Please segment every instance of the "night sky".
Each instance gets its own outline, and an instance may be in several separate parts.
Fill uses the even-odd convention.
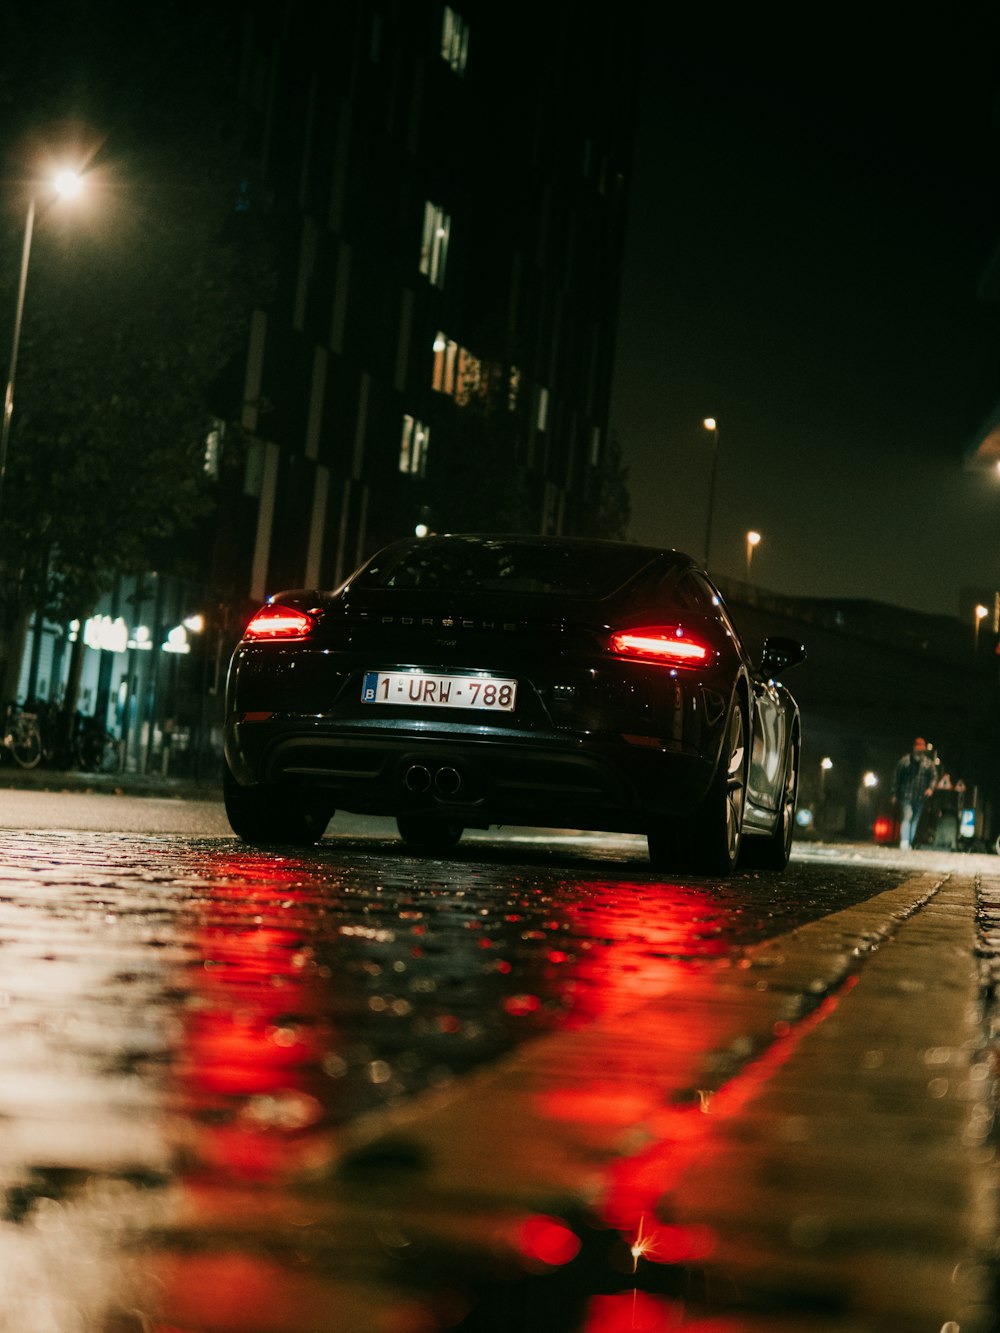
[[[755,584],[794,595],[873,599],[936,613],[959,614],[961,588],[1000,589],[1000,478],[962,471],[962,451],[1000,392],[1000,307],[977,301],[976,282],[1000,236],[1000,124],[992,109],[1000,93],[1000,11],[996,5],[960,5],[917,27],[918,8],[890,7],[915,25],[895,29],[884,5],[879,18],[847,7],[797,11],[812,16],[805,30],[755,8],[741,29],[714,8],[678,19],[674,6],[654,6],[641,99],[612,421],[630,469],[631,537],[704,554],[711,438],[700,423],[709,414],[719,421],[720,439],[711,564],[718,574],[745,577],[747,529],[763,533],[751,567]]]

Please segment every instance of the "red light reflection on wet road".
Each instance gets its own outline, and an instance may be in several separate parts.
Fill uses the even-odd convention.
[[[345,1048],[358,1038],[349,1023],[371,1021],[371,1009],[344,1009],[342,989],[370,976],[408,976],[431,993],[423,1020],[417,1017],[407,1039],[419,1047],[422,1032],[461,1051],[470,1031],[467,1014],[503,1035],[504,1047],[545,1034],[584,1032],[593,1024],[607,1024],[637,1056],[664,1040],[662,1011],[650,1011],[650,1002],[684,994],[733,949],[729,892],[699,885],[601,879],[562,883],[535,897],[522,880],[508,891],[508,902],[479,907],[498,891],[475,868],[455,867],[455,883],[409,886],[406,891],[336,903],[306,862],[249,855],[213,862],[213,885],[187,913],[189,962],[176,984],[186,995],[173,1063],[183,1141],[182,1212],[190,1221],[224,1215],[228,1191],[262,1187],[293,1201],[298,1177],[335,1162],[337,1127],[346,1117],[327,1064],[345,1065]],[[705,1228],[672,1225],[658,1217],[658,1206],[691,1153],[702,1150],[709,1127],[700,1105],[662,1106],[638,1065],[624,1078],[597,1065],[569,1066],[534,1099],[535,1116],[603,1127],[655,1124],[656,1142],[609,1171],[601,1222],[619,1233],[634,1265],[698,1263],[711,1252],[712,1236]],[[181,1327],[240,1328],[233,1273],[241,1271],[241,1252],[228,1255],[161,1253],[155,1264],[165,1314]],[[527,1216],[514,1242],[529,1273],[564,1267],[576,1258],[580,1241],[561,1218]],[[613,1333],[625,1328],[668,1327],[669,1306],[637,1289],[591,1303],[585,1333]],[[295,1301],[321,1308],[323,1282],[308,1296],[301,1288],[307,1277],[273,1265],[268,1296],[256,1302],[254,1329],[283,1329],[278,1311]],[[676,1038],[697,1055],[711,1049],[714,1037],[712,1006],[687,1008]],[[424,1306],[396,1302],[384,1314],[424,1333],[440,1327]],[[206,1265],[219,1271],[206,1283]]]
[[[729,948],[723,933],[725,919],[716,896],[698,886],[620,882],[587,884],[585,892],[568,900],[565,910],[566,925],[577,951],[575,957],[560,956],[561,973],[548,972],[555,985],[573,993],[570,1023],[575,1026],[621,1014],[649,999],[676,990],[697,963],[725,956]]]
[[[189,940],[197,961],[186,969],[182,983],[189,991],[173,1066],[190,1135],[186,1153],[197,1163],[193,1176],[212,1170],[240,1179],[277,1180],[313,1161],[333,1087],[320,1068],[323,1056],[335,1043],[335,1035],[325,1011],[323,990],[307,940],[315,928],[313,900],[301,889],[301,867],[239,858],[219,865],[220,882],[213,890],[208,919],[195,924]]]

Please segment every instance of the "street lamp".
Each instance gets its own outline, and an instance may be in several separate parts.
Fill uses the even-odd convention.
[[[717,421],[714,417],[706,417],[703,421],[703,428],[713,434],[713,447],[709,491],[705,543],[705,566],[709,566],[717,468],[719,447],[719,427]]]
[[[754,530],[749,530],[746,534],[746,563],[747,581],[750,582],[751,566],[752,558],[754,550],[761,540],[761,534]]]
[[[826,781],[827,773],[834,767],[832,759],[828,756],[824,756],[820,761],[819,788],[820,795],[819,800],[820,810],[819,831],[825,834],[827,827],[826,806],[827,802]]]
[[[974,608],[974,650],[978,655],[978,645],[981,625],[983,620],[989,613],[988,609],[985,605],[979,604]]]
[[[0,423],[0,504],[1,508],[14,397],[14,390],[26,285],[30,256],[36,206],[36,194],[33,190],[29,200],[25,226],[11,350],[2,419]],[[57,195],[69,198],[76,197],[82,189],[82,177],[70,170],[63,170],[56,174],[51,183],[53,189]]]

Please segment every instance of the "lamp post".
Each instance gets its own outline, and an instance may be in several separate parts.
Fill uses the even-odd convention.
[[[703,421],[703,428],[713,434],[712,461],[711,465],[705,543],[705,566],[710,564],[711,542],[719,445],[719,428],[717,420],[713,417],[706,417]]]
[[[761,540],[761,534],[754,530],[749,530],[746,534],[746,565],[747,581],[750,581],[752,557],[754,550]]]
[[[983,620],[989,613],[988,609],[985,605],[979,604],[974,608],[974,653],[978,656],[978,647],[981,625]]]
[[[828,756],[824,756],[820,762],[819,788],[820,792],[820,810],[819,829],[822,835],[826,833],[827,823],[827,794],[826,790],[827,782],[827,774],[833,767],[833,760]]]
[[[11,349],[0,433],[0,508],[1,510],[14,397],[14,392],[22,319],[36,208],[36,194],[33,190],[29,200],[25,225]],[[73,171],[65,170],[58,173],[51,182],[55,193],[63,197],[75,197],[83,187],[81,177]]]

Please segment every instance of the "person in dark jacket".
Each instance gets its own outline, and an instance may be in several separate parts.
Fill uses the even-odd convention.
[[[911,752],[903,756],[898,763],[895,771],[893,799],[900,807],[900,849],[912,848],[925,799],[932,794],[936,784],[936,772],[934,763],[929,754],[926,741],[919,737],[914,740]]]

